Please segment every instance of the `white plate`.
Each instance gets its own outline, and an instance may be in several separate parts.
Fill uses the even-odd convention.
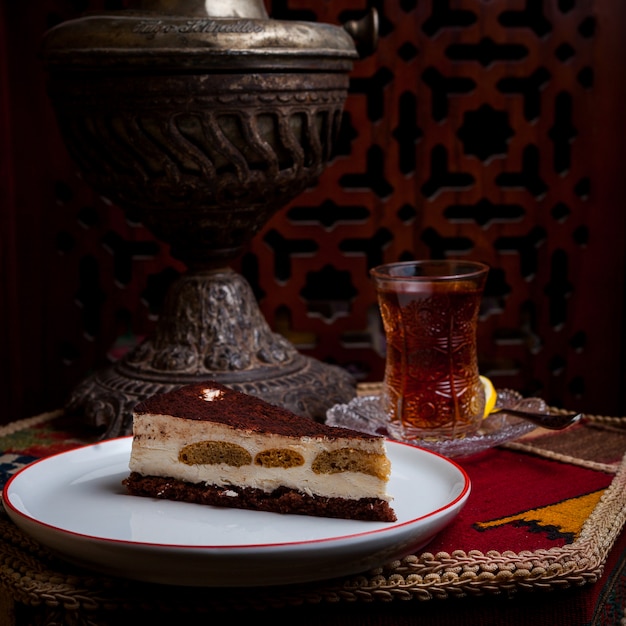
[[[457,515],[470,494],[470,480],[457,464],[437,454],[398,442],[387,442],[392,468],[389,490],[398,519],[395,523],[355,521],[222,508],[127,495],[121,482],[128,474],[131,437],[123,437],[38,460],[15,474],[4,487],[4,505],[11,519],[28,534],[69,561],[103,573],[151,582],[192,586],[253,586],[304,582],[348,575],[372,569],[420,549]]]

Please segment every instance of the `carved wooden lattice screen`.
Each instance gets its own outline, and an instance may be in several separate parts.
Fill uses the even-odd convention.
[[[552,404],[611,414],[622,410],[624,271],[624,120],[618,106],[625,48],[620,39],[626,5],[620,0],[276,0],[267,3],[272,17],[338,23],[363,16],[372,5],[380,14],[380,42],[375,54],[356,62],[336,156],[316,187],[299,196],[266,226],[237,266],[252,284],[267,320],[307,354],[348,367],[362,380],[380,380],[383,371],[382,342],[374,293],[367,274],[370,266],[399,259],[457,257],[486,261],[492,268],[479,333],[482,368],[496,384],[543,396]],[[34,367],[21,362],[24,395],[56,403],[91,369],[100,366],[121,347],[151,331],[164,291],[179,270],[166,251],[142,226],[127,223],[119,209],[110,207],[81,181],[62,146],[43,88],[43,73],[32,54],[14,75],[27,71],[35,78],[25,95],[14,79],[13,122],[40,150],[15,164],[25,199],[40,207],[38,226],[20,213],[17,219],[18,257],[28,258],[20,271],[22,300],[36,298],[21,317],[23,325],[13,340],[43,357]],[[27,10],[20,2],[7,7],[7,31],[17,53],[35,48],[43,31],[55,22],[76,17],[82,10],[119,9],[124,2],[46,0]],[[32,31],[27,39],[15,35],[27,22]]]
[[[592,406],[597,397],[585,405],[585,397],[599,391],[590,364],[617,348],[594,330],[594,313],[601,307],[622,306],[624,254],[617,251],[615,280],[599,300],[593,301],[592,271],[607,271],[589,245],[601,242],[606,220],[620,230],[613,243],[624,243],[622,205],[601,205],[602,167],[619,176],[620,163],[600,148],[597,136],[601,101],[613,97],[602,64],[611,62],[599,45],[616,3],[574,1],[448,1],[387,0],[373,3],[382,17],[378,52],[356,65],[337,158],[315,189],[301,197],[271,223],[253,245],[263,311],[273,324],[293,331],[293,337],[318,358],[335,360],[374,380],[383,375],[375,303],[366,270],[379,263],[414,258],[465,257],[487,262],[492,268],[479,335],[483,369],[499,384],[542,395],[556,404]],[[359,16],[366,3],[293,1],[273,1],[273,17],[340,22]]]

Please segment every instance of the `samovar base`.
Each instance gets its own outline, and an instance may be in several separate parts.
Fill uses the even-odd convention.
[[[225,384],[232,388],[261,398],[271,403],[287,408],[296,413],[324,422],[327,410],[335,404],[348,402],[355,396],[355,386],[352,377],[340,367],[326,364],[312,358],[300,355],[293,371],[250,372],[251,380],[242,380],[238,377],[220,374],[173,378],[156,380],[138,370],[133,371],[126,367],[123,360],[92,374],[75,387],[66,406],[66,412],[73,414],[79,413],[88,424],[103,431],[102,439],[132,434],[132,411],[137,403],[154,394],[166,392],[187,384],[212,380]],[[262,375],[262,379],[254,380],[254,376]]]
[[[154,394],[167,392],[184,385],[213,380],[318,421],[324,421],[328,409],[336,404],[349,402],[356,394],[356,382],[346,370],[303,355],[283,337],[271,331],[259,309],[250,287],[243,277],[228,268],[209,271],[189,272],[177,280],[170,289],[154,335],[117,362],[90,375],[73,390],[65,408],[68,414],[78,414],[91,426],[101,429],[103,439],[132,434],[132,410],[137,403]]]

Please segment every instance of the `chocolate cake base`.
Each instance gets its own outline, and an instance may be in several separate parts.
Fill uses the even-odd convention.
[[[387,501],[374,498],[365,498],[357,500],[313,496],[287,488],[279,488],[270,493],[255,488],[229,487],[189,483],[175,479],[152,476],[143,476],[134,471],[123,482],[129,494],[133,495],[224,507],[256,510],[287,514],[294,514],[368,521],[396,522],[396,515]]]

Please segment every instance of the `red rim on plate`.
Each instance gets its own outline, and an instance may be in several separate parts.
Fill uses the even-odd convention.
[[[428,542],[457,515],[469,496],[471,487],[467,473],[454,462],[438,454],[402,442],[386,442],[393,467],[389,488],[398,519],[397,523],[362,522],[221,508],[126,495],[121,481],[127,473],[132,437],[124,437],[71,450],[35,461],[12,476],[3,489],[6,512],[20,528],[65,559],[100,572],[151,582],[200,586],[235,586],[280,584],[317,580],[366,571],[417,550]]]

